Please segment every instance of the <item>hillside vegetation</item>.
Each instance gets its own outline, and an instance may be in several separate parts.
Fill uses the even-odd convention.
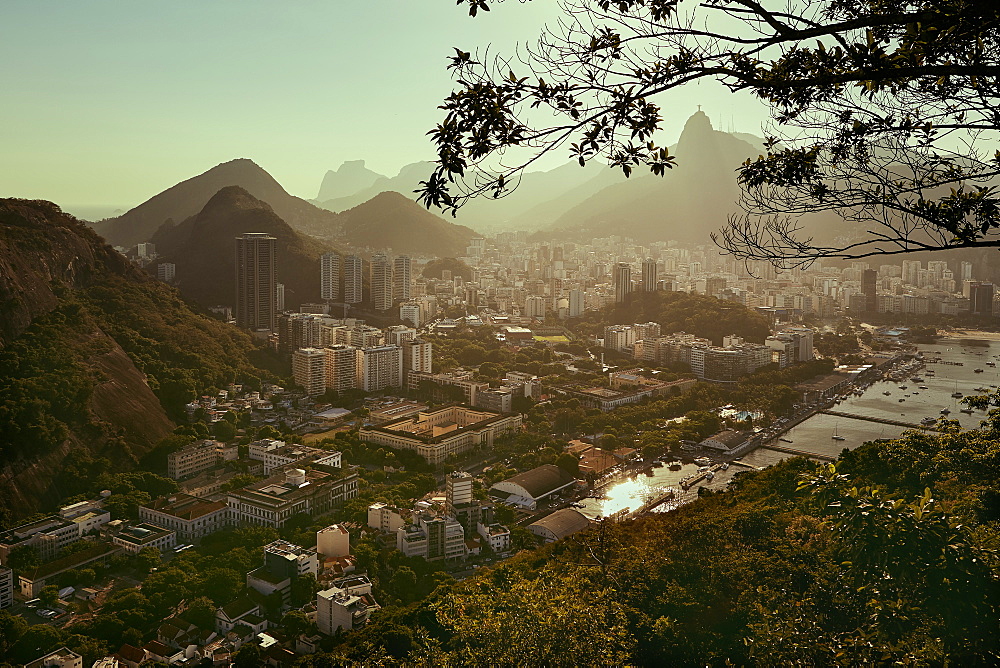
[[[0,455],[2,459],[0,505],[8,516],[21,515],[56,502],[64,495],[57,482],[61,463],[74,449],[108,458],[115,466],[127,469],[171,431],[185,404],[207,388],[237,381],[259,382],[267,374],[250,360],[265,361],[248,334],[192,310],[174,289],[155,280],[123,260],[84,225],[46,201],[0,200],[0,237],[6,241],[0,254],[0,267],[17,266],[21,271],[15,284],[4,279],[3,309],[10,314],[36,294],[51,295],[44,310],[24,311],[27,324],[13,332],[0,354]]]
[[[1000,571],[995,550],[1000,542],[1000,444],[1000,415],[992,415],[982,430],[935,435],[911,432],[896,440],[863,445],[832,466],[795,459],[763,471],[737,475],[729,492],[706,496],[676,511],[617,524],[604,524],[564,541],[521,555],[463,582],[439,588],[419,605],[385,612],[334,654],[342,660],[367,660],[384,653],[416,664],[500,666],[531,665],[769,666],[780,665],[996,665],[1000,633]],[[325,665],[329,657],[318,656],[304,665]]]

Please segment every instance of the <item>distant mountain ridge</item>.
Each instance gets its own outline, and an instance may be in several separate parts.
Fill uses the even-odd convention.
[[[500,227],[508,229],[539,229],[552,223],[564,211],[601,188],[625,180],[619,171],[597,163],[590,163],[582,169],[575,163],[567,163],[551,170],[527,172],[515,189],[498,199],[483,197],[469,201],[458,212],[455,222],[478,229],[485,227]],[[412,201],[420,182],[428,177],[434,169],[434,162],[421,162],[408,164],[394,177],[379,176],[369,187],[333,198],[325,197],[324,193],[349,191],[352,184],[356,182],[359,164],[363,167],[363,161],[345,162],[337,171],[327,172],[318,197],[314,202],[319,206],[337,212],[347,211],[385,191],[397,192]]]
[[[287,306],[294,307],[301,303],[319,301],[319,255],[333,249],[330,245],[296,231],[276,213],[269,204],[258,199],[240,186],[228,186],[219,190],[204,206],[200,212],[176,225],[163,225],[151,239],[163,261],[176,264],[176,284],[183,294],[206,306],[235,303],[235,237],[246,232],[267,232],[277,239],[277,281],[285,285]]]
[[[150,240],[158,229],[168,220],[178,223],[200,212],[208,201],[225,186],[239,186],[255,198],[267,202],[282,219],[297,230],[319,237],[336,237],[340,231],[337,217],[332,213],[311,204],[305,200],[291,195],[265,170],[251,160],[243,158],[223,163],[167,189],[118,217],[108,219],[94,223],[94,229],[112,244],[126,246]]]
[[[549,236],[571,234],[605,236],[611,233],[625,234],[643,243],[671,239],[685,242],[708,243],[710,234],[725,225],[730,215],[738,212],[739,187],[735,171],[743,161],[760,153],[758,146],[737,136],[713,129],[708,115],[699,110],[689,118],[672,153],[676,155],[678,165],[661,177],[645,174],[600,190],[562,214],[542,235]]]

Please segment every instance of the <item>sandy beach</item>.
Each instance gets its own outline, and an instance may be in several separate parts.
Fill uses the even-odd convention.
[[[991,332],[971,329],[961,330],[956,329],[948,332],[939,332],[938,336],[942,339],[974,339],[994,341],[1000,341],[1000,332]]]

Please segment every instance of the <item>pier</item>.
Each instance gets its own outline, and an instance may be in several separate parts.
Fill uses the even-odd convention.
[[[933,431],[937,431],[937,428],[933,426],[928,426],[891,419],[867,416],[825,409],[817,411],[817,412],[844,418],[871,422],[901,427],[906,428]]]
[[[815,453],[805,451],[774,444],[766,444],[759,447],[766,449],[819,460],[828,462],[832,462],[836,460],[835,456],[826,455]]]

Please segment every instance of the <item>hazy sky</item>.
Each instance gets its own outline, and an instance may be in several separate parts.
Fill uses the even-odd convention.
[[[557,15],[556,1],[508,2],[472,20],[453,0],[334,0],[285,2],[256,0],[85,0],[0,0],[0,196],[50,199],[66,207],[85,205],[135,205],[175,183],[236,157],[251,157],[295,195],[314,198],[324,173],[351,159],[364,159],[372,170],[393,175],[405,164],[434,156],[425,134],[442,116],[437,106],[453,87],[444,65],[454,45],[467,50],[490,43],[507,48],[536,35],[543,23]],[[719,90],[703,86],[684,91],[665,108],[665,140],[672,144],[688,116],[701,104],[719,128],[759,133],[763,112]]]

